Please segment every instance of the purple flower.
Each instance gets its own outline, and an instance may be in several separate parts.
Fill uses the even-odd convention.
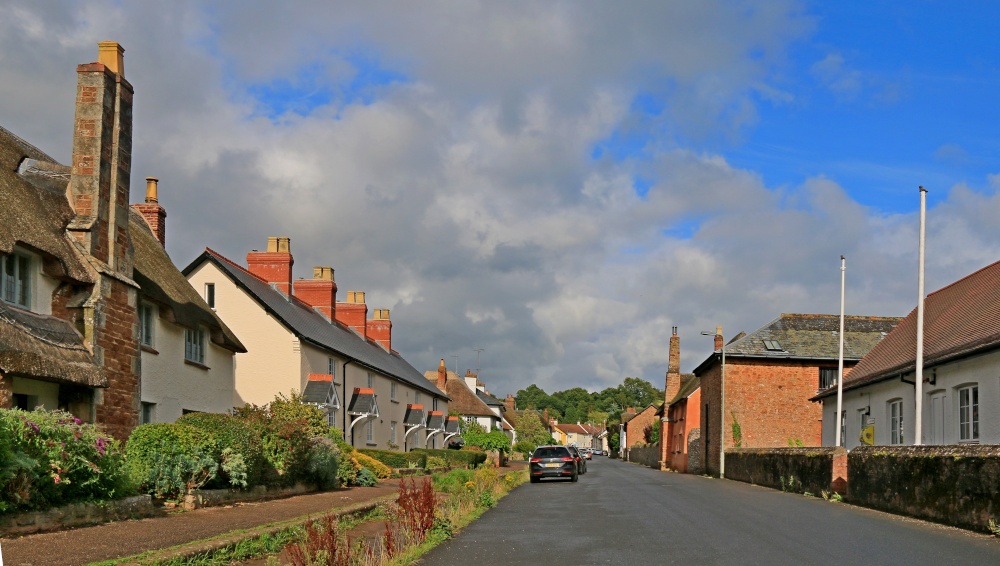
[[[25,424],[29,426],[36,434],[40,432],[38,425],[30,421],[25,420]]]
[[[107,440],[103,437],[97,437],[95,441],[95,447],[101,456],[105,455],[107,448]]]

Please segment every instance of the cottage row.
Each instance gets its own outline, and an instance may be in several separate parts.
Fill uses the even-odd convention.
[[[340,428],[352,445],[404,450],[420,447],[442,447],[459,433],[458,416],[449,416],[449,411],[514,436],[513,427],[502,418],[506,405],[489,395],[474,374],[461,379],[442,368],[425,376],[392,349],[392,323],[387,309],[368,310],[364,292],[350,290],[341,302],[331,266],[313,267],[312,279],[294,279],[290,239],[271,236],[264,251],[249,251],[244,266],[209,249],[180,271],[164,251],[167,212],[159,203],[159,179],[147,177],[145,203],[129,205],[130,192],[133,88],[124,77],[123,48],[115,42],[102,42],[97,62],[79,65],[71,166],[64,165],[0,126],[0,407],[63,409],[123,440],[139,423],[170,422],[188,412],[225,412],[246,404],[262,405],[295,391],[324,411],[330,425]]]
[[[724,472],[723,450],[734,448],[771,448],[795,446],[835,446],[838,426],[842,445],[849,449],[861,445],[914,445],[917,418],[921,419],[921,445],[1000,443],[1000,262],[994,263],[927,296],[925,303],[922,414],[916,415],[916,366],[917,308],[904,318],[865,316],[845,316],[842,412],[837,416],[840,316],[829,315],[784,314],[750,334],[741,333],[724,343],[721,327],[715,333],[715,351],[688,375],[679,371],[680,344],[676,326],[671,337],[664,403],[623,415],[621,447],[626,450],[642,443],[644,430],[659,420],[662,428],[659,463],[664,468],[717,475]]]

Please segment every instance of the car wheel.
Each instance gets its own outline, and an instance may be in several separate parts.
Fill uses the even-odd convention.
[[[540,479],[541,478],[533,476],[531,477],[530,478],[530,482],[533,483],[539,483]]]
[[[576,473],[574,473],[571,478],[571,482],[578,482],[578,474]]]

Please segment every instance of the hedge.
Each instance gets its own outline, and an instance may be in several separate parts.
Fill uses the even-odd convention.
[[[390,468],[397,469],[403,469],[412,467],[425,468],[427,456],[421,452],[415,450],[407,452],[367,449],[357,449],[357,451],[370,457],[384,464]]]
[[[264,456],[262,442],[259,432],[246,421],[226,414],[212,413],[190,413],[179,418],[175,423],[187,425],[206,431],[216,438],[221,447],[228,447],[242,456],[247,467],[247,485],[258,485],[262,483],[267,462]],[[219,477],[212,487],[228,487],[228,478]]]
[[[483,463],[487,460],[486,452],[467,450],[429,449],[414,449],[410,453],[416,453],[443,458],[449,462],[453,466],[460,467],[473,468]]]

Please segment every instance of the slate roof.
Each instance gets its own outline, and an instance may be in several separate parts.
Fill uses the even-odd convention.
[[[424,414],[423,405],[419,404],[408,404],[404,417],[404,425],[411,426],[417,426],[424,425]]]
[[[581,424],[573,424],[567,423],[565,424],[559,424],[555,425],[555,429],[556,428],[564,433],[569,434],[580,434],[589,435],[593,433]]]
[[[840,315],[805,314],[783,314],[761,328],[725,345],[726,358],[803,359],[819,361],[838,361]],[[859,361],[880,342],[902,320],[897,317],[845,316],[844,360]],[[713,354],[693,371],[699,375],[716,360],[717,355]],[[768,349],[769,342],[779,349]]]
[[[308,381],[302,395],[303,401],[307,403],[311,403],[319,405],[326,405],[332,391],[334,406],[339,408],[339,399],[337,396],[337,389],[333,385],[332,375],[328,374],[310,374]]]
[[[925,299],[924,326],[924,364],[925,368],[1000,348],[1000,262],[995,262],[929,295]],[[916,307],[903,321],[844,377],[843,387],[845,391],[915,371],[916,361]],[[814,399],[818,399],[837,392],[835,387],[819,393]]]
[[[477,389],[476,394],[486,405],[491,406],[501,407],[505,407],[504,403],[493,396]]]
[[[459,434],[460,430],[459,418],[454,416],[450,416],[446,418],[445,428],[445,432],[449,434]]]
[[[374,342],[366,340],[343,324],[336,321],[332,322],[306,304],[277,290],[269,284],[220,254],[210,249],[205,251],[181,272],[186,275],[205,262],[210,262],[217,267],[267,311],[301,340],[349,358],[359,364],[373,369],[439,398],[447,398],[441,391],[427,382],[418,371],[396,352],[389,352]]]
[[[467,386],[464,379],[458,376],[455,372],[447,371],[446,376],[445,392],[451,399],[448,406],[449,412],[455,412],[463,416],[482,416],[497,417],[496,413],[491,410],[482,399]],[[427,380],[436,387],[438,371],[428,371],[423,374]]]
[[[167,309],[166,316],[169,321],[194,330],[200,326],[207,328],[213,343],[234,352],[247,352],[246,348],[180,272],[170,259],[166,251],[151,230],[141,214],[131,209],[129,221],[130,235],[134,249],[134,280],[139,284],[143,298],[158,304],[163,309]]]
[[[377,416],[379,414],[373,389],[365,388],[355,388],[348,409],[348,413],[354,415],[373,414]]]
[[[428,415],[426,425],[427,428],[433,430],[444,430],[445,420],[443,412],[439,411],[431,411]]]

